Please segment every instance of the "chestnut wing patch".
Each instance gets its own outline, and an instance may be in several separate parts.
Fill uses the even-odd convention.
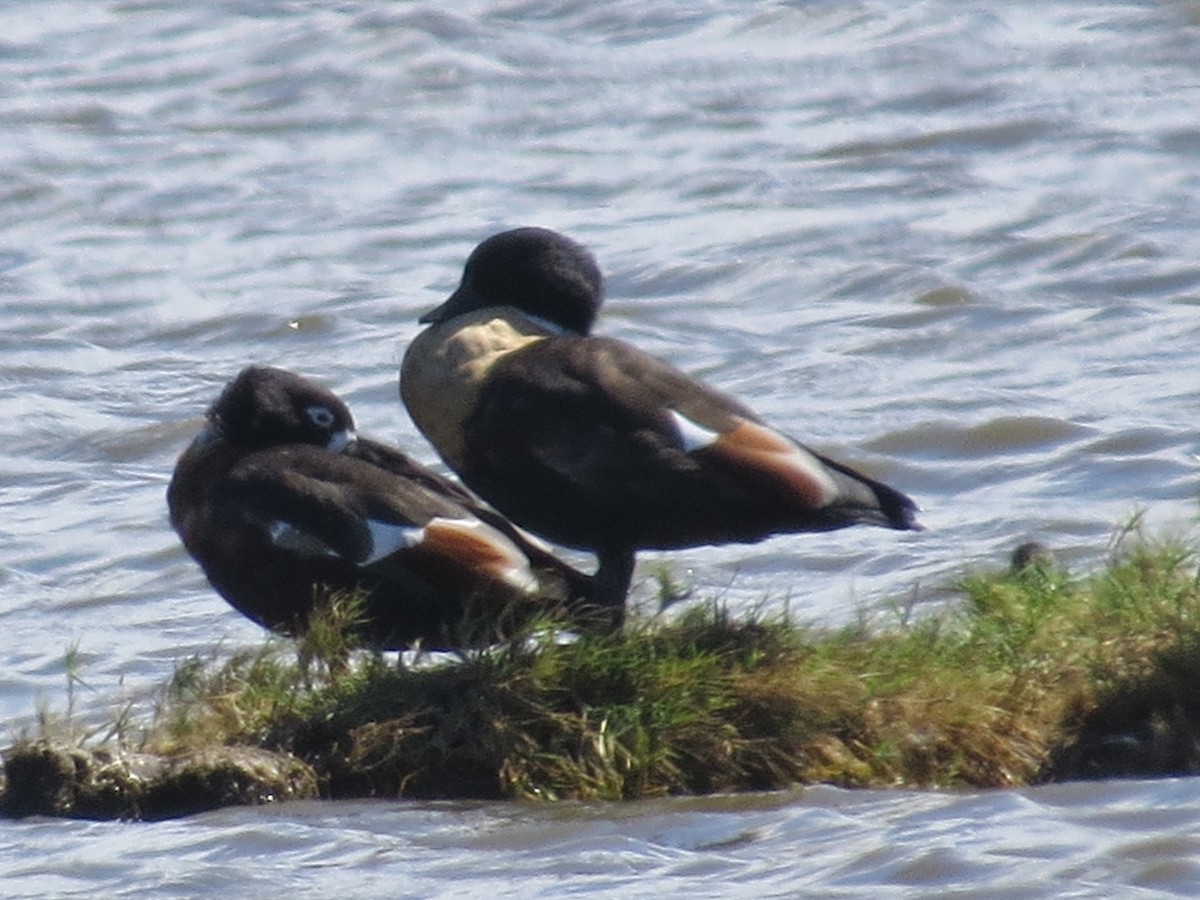
[[[477,572],[493,580],[505,583],[520,591],[531,592],[537,588],[537,580],[524,553],[504,535],[477,519],[435,519],[426,524],[420,546],[422,550],[450,560],[465,570]]]
[[[838,486],[818,459],[799,445],[764,425],[739,417],[735,418],[733,427],[723,431],[710,430],[694,422],[672,408],[669,412],[685,451],[708,464],[720,469],[731,480],[745,484],[748,489],[782,491],[800,501],[802,505],[817,509],[829,503],[837,496]]]
[[[260,454],[230,475],[223,502],[244,520],[258,523],[276,546],[303,554],[338,557],[358,566],[371,566],[401,552],[414,551],[443,559],[455,566],[527,591],[537,585],[525,555],[512,540],[424,484],[405,478],[361,460],[334,455],[318,448],[294,447]]]

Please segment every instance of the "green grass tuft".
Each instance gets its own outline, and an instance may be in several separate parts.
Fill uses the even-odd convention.
[[[849,786],[993,787],[1093,776],[1189,773],[1200,769],[1200,582],[1194,552],[1181,544],[1135,541],[1099,572],[1075,578],[1042,557],[1014,570],[969,575],[958,586],[959,599],[942,612],[920,616],[899,607],[886,620],[833,630],[802,627],[783,614],[736,617],[718,603],[696,604],[668,622],[635,619],[621,634],[564,639],[547,624],[503,646],[454,657],[405,656],[406,664],[351,648],[357,608],[352,598],[334,598],[304,641],[275,641],[225,660],[191,661],[177,670],[139,749],[168,756],[224,746],[261,748],[310,765],[323,796],[370,796],[618,799],[780,787],[817,781]],[[68,685],[82,684],[72,665]]]

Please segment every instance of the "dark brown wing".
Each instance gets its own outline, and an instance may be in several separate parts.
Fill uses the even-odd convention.
[[[592,577],[563,562],[502,515],[484,503],[480,498],[457,482],[443,476],[419,464],[397,449],[366,438],[359,438],[345,453],[414,482],[431,492],[449,499],[512,541],[525,555],[534,568],[555,578],[562,583],[564,597],[574,601],[590,601],[593,593]]]
[[[417,532],[435,517],[460,518],[466,515],[460,507],[412,482],[381,472],[367,464],[310,445],[295,445],[251,453],[232,469],[220,485],[214,501],[231,514],[259,524],[281,542],[299,550],[322,548],[356,564],[364,564],[402,546],[405,529],[417,540]],[[390,530],[388,549],[379,546],[381,537]]]
[[[913,505],[906,497],[812,452],[765,425],[745,406],[626,344],[601,338],[557,337],[538,342],[497,361],[480,393],[476,412],[467,421],[467,455],[462,474],[469,485],[517,523],[560,542],[586,547],[611,546],[669,547],[759,539],[774,532],[829,529],[864,521],[910,528]]]

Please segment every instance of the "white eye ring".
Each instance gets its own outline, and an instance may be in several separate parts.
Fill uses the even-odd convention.
[[[319,428],[323,429],[327,429],[334,425],[336,418],[335,414],[327,407],[318,405],[306,407],[305,411],[311,422]]]

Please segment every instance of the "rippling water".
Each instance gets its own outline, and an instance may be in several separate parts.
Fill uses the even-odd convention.
[[[250,360],[288,366],[323,379],[351,401],[362,429],[432,460],[395,398],[396,363],[422,312],[452,289],[470,247],[491,232],[518,224],[548,224],[590,244],[610,279],[602,332],[634,341],[741,397],[782,428],[903,488],[921,501],[929,531],[911,536],[864,530],[664,555],[678,576],[735,604],[788,601],[802,616],[833,621],[897,593],[943,604],[945,583],[970,566],[997,565],[1018,541],[1037,536],[1081,568],[1103,558],[1112,530],[1138,511],[1162,528],[1196,517],[1195,405],[1200,331],[1200,7],[1195,2],[970,4],[589,2],[429,4],[162,3],[129,1],[0,5],[0,409],[0,629],[0,720],[21,728],[39,697],[62,707],[65,650],[77,645],[83,668],[77,703],[92,711],[147,692],[188,655],[261,637],[209,590],[166,526],[163,492],[172,464],[220,384]],[[985,889],[997,897],[1186,891],[1196,883],[1200,802],[1194,782],[1161,780],[959,795],[831,791],[609,806],[342,804],[231,811],[153,827],[50,822],[2,825],[0,892],[10,895],[288,891],[306,896],[569,892],[878,895],[881,891]]]

